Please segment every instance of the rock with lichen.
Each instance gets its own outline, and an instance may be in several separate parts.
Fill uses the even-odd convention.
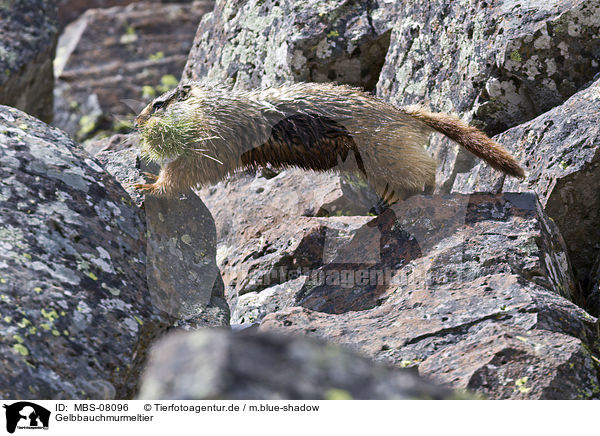
[[[170,321],[166,314],[153,306],[146,284],[145,259],[145,222],[125,191],[96,161],[63,133],[15,109],[0,106],[0,251],[0,359],[3,363],[0,373],[0,396],[5,398],[82,399],[128,398],[133,395],[148,344],[161,334]]]
[[[198,29],[182,80],[232,81],[239,87],[253,87],[273,85],[286,81],[308,81],[323,82],[334,81],[363,87],[369,90],[374,90],[389,44],[391,21],[395,7],[378,7],[374,2],[336,0],[326,1],[260,0],[238,1],[218,0],[213,12],[205,15]],[[379,19],[374,20],[372,7],[378,10]]]
[[[146,264],[147,285],[154,305],[170,315],[177,327],[187,329],[229,326],[229,307],[224,298],[224,284],[215,260],[216,248],[216,230],[214,220],[200,198],[191,190],[175,198],[144,197],[131,185],[144,181],[141,172],[159,172],[156,165],[147,166],[140,158],[137,137],[133,135],[116,135],[114,140],[91,141],[91,149],[101,149],[96,156],[105,167],[126,189],[144,217],[147,225]]]
[[[481,164],[476,165],[471,171],[457,178],[453,187],[454,191],[464,193],[482,191],[494,192],[505,191],[536,191],[547,214],[559,228],[567,244],[569,256],[572,260],[577,278],[582,285],[585,294],[595,291],[587,291],[595,273],[591,268],[597,257],[600,235],[600,147],[600,128],[597,115],[600,110],[600,79],[573,96],[563,104],[528,122],[510,129],[497,136],[498,141],[504,143],[524,166],[528,174],[524,180],[510,179]],[[595,315],[600,314],[600,306],[596,298],[585,295],[585,299],[593,298],[583,306]]]
[[[457,112],[492,136],[531,119],[561,104],[578,91],[586,87],[600,71],[600,1],[577,0],[561,1],[481,2],[436,0],[428,2],[426,7],[418,3],[403,1],[392,32],[390,46],[377,86],[377,94],[388,101],[398,104],[424,104],[440,111]],[[447,139],[434,139],[430,148],[442,165],[436,177],[439,192],[449,192],[456,174],[467,172],[478,160]]]

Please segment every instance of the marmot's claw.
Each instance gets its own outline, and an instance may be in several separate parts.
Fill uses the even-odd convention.
[[[133,185],[133,188],[143,194],[151,195],[156,194],[157,188],[154,184],[137,183]]]

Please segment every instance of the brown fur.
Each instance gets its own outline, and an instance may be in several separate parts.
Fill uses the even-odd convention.
[[[172,195],[192,187],[215,183],[240,170],[269,164],[276,168],[296,167],[320,171],[338,169],[362,173],[382,198],[391,203],[408,195],[434,187],[436,164],[424,149],[431,131],[441,132],[496,168],[512,176],[524,177],[523,170],[509,153],[479,130],[450,115],[433,113],[418,107],[397,108],[353,87],[328,84],[302,83],[249,91],[238,91],[191,82],[158,98],[139,115],[136,121],[142,133],[144,153],[150,156],[170,159],[162,168],[155,183],[135,185],[139,189],[155,195]],[[181,128],[168,127],[165,120],[172,120],[185,126],[185,134],[180,134]]]

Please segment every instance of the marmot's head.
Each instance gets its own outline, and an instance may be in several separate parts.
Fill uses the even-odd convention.
[[[158,97],[139,114],[135,121],[135,125],[139,130],[141,137],[141,151],[143,156],[151,160],[160,161],[173,159],[187,153],[192,153],[202,148],[202,142],[207,135],[202,127],[200,109],[203,103],[198,100],[198,96],[194,86],[190,84],[184,84]]]

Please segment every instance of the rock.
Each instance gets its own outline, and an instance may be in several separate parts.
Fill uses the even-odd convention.
[[[154,350],[142,381],[139,398],[146,400],[157,399],[170,400],[177,399],[278,400],[361,399],[440,399],[457,397],[450,390],[438,387],[421,379],[410,371],[394,369],[378,364],[346,350],[338,346],[307,338],[243,332],[235,334],[213,329],[169,336],[159,343]]]
[[[320,268],[325,274],[325,281],[304,287],[302,296],[296,296],[299,305],[268,314],[261,323],[260,330],[274,330],[316,336],[352,347],[372,358],[400,367],[416,366],[422,376],[430,377],[453,388],[468,388],[493,398],[558,398],[599,397],[597,373],[593,368],[599,352],[594,342],[594,318],[561,296],[577,298],[578,291],[559,232],[544,215],[534,195],[518,194],[427,197],[416,196],[397,204],[370,224],[381,230],[380,238],[366,238],[357,231],[347,244],[348,249],[338,248],[337,252],[373,253],[379,250],[381,261],[370,265],[335,261]],[[576,372],[564,370],[572,364],[578,368]],[[363,304],[358,312],[357,301]]]
[[[444,1],[438,0],[430,3],[426,9],[419,4],[404,4],[404,8],[398,8],[397,24],[391,36],[390,50],[377,87],[378,95],[400,104],[430,102],[440,110],[453,110],[460,113],[470,113],[485,126],[488,133],[497,133],[530,119],[560,104],[587,84],[600,70],[600,1],[561,1],[505,3],[473,3],[463,0],[449,4]]]
[[[297,305],[295,296],[300,293],[307,279],[304,275],[297,278],[288,280],[283,283],[269,287],[258,292],[257,291],[241,294],[235,301],[234,310],[231,317],[231,323],[241,325],[254,324],[258,324],[267,314],[279,311],[288,307]]]
[[[400,367],[417,367],[420,375],[457,389],[466,388],[494,399],[576,399],[600,397],[599,382],[595,366],[598,360],[598,349],[593,347],[594,335],[593,318],[576,306],[545,288],[507,274],[499,274],[434,289],[429,288],[395,293],[381,306],[366,311],[337,314],[327,314],[298,307],[290,308],[266,316],[259,330],[285,332],[315,336],[351,347],[374,359]]]
[[[215,262],[216,246],[216,232],[214,222],[208,210],[201,200],[191,190],[177,198],[145,197],[146,220],[148,229],[147,262],[147,274],[148,284],[155,305],[175,317],[182,320],[200,314],[210,301],[211,295],[219,270]]]
[[[287,288],[297,289],[297,293],[293,297],[295,304],[299,304],[297,298],[306,294],[305,288],[310,284],[305,282],[299,290],[298,283],[294,284],[288,283],[300,277],[307,276],[319,270],[322,265],[330,263],[347,240],[352,238],[358,229],[362,228],[372,218],[366,217],[348,217],[314,218],[301,217],[296,219],[279,222],[268,228],[262,228],[255,233],[248,233],[244,236],[248,238],[246,242],[240,245],[220,245],[217,258],[223,274],[228,300],[238,314],[238,297],[254,292],[262,292],[273,286],[286,283],[286,288],[272,289],[267,292],[274,292],[278,294],[285,289],[282,304],[289,305],[285,301],[292,297]],[[360,253],[358,257],[363,258],[366,253]],[[243,299],[242,305],[247,304],[247,299]],[[377,233],[376,228],[371,234]]]
[[[484,195],[459,196],[415,196],[393,206],[376,219],[365,224],[337,247],[332,258],[316,271],[311,272],[313,280],[303,289],[303,295],[297,296],[300,305],[310,309],[331,313],[340,313],[371,308],[379,304],[398,283],[415,288],[453,282],[469,282],[475,277],[509,272],[535,282],[578,303],[581,297],[578,285],[574,279],[564,243],[556,227],[545,217],[534,195],[508,193],[501,196]]]
[[[60,28],[64,28],[67,24],[75,20],[84,12],[89,9],[102,8],[106,8],[114,6],[122,6],[138,1],[136,0],[58,0],[57,4],[58,6],[58,17]]]
[[[147,345],[167,327],[168,318],[152,306],[145,279],[145,228],[143,218],[129,200],[127,194],[101,166],[63,133],[15,109],[2,106],[0,110],[0,265],[0,357],[3,369],[0,375],[0,395],[5,398],[88,399],[129,398],[134,392]]]
[[[0,21],[2,25],[0,29],[0,104],[13,106],[45,121],[51,121],[53,112],[53,91],[54,81],[52,63],[55,53],[57,34],[56,2],[49,0],[7,0],[0,3]]]
[[[173,317],[177,326],[188,329],[197,328],[201,326],[223,326],[229,324],[229,309],[224,299],[223,284],[215,259],[216,249],[216,231],[214,221],[204,203],[191,191],[177,198],[161,198],[149,197],[145,198],[132,188],[132,184],[144,181],[140,171],[151,171],[158,174],[158,166],[146,167],[140,160],[137,137],[133,135],[117,135],[113,139],[90,142],[91,149],[101,149],[96,156],[111,174],[124,185],[138,206],[143,207],[147,226],[147,262],[146,271],[149,291],[154,305]]]
[[[136,183],[144,183],[145,181],[140,171],[140,152],[138,147],[139,139],[137,135],[133,134],[118,134],[111,137],[98,140],[90,141],[86,146],[86,150],[100,161],[109,173],[112,174],[123,187],[138,207],[143,207],[144,196],[132,187]]]
[[[257,222],[255,227],[250,226],[237,241],[219,245],[217,258],[223,273],[228,298],[236,314],[245,313],[256,299],[267,301],[266,297],[254,295],[242,298],[246,294],[266,291],[272,286],[287,283],[285,287],[269,289],[277,302],[282,297],[283,305],[289,306],[290,293],[280,291],[289,287],[295,290],[292,304],[329,313],[339,313],[372,308],[380,304],[394,286],[390,287],[392,278],[423,277],[429,274],[423,268],[433,268],[446,281],[470,279],[475,276],[511,271],[578,302],[581,296],[569,263],[564,244],[557,229],[539,210],[534,196],[523,194],[500,196],[472,196],[430,197],[416,196],[395,205],[379,217],[285,218],[277,217],[275,222]],[[464,256],[456,259],[446,250],[464,251]],[[299,277],[305,278],[301,287],[288,282]],[[441,240],[450,245],[436,246]],[[432,258],[436,260],[433,265],[428,264]]]
[[[585,306],[589,313],[593,314],[595,316],[600,316],[600,256],[598,256],[594,265],[592,269],[591,278],[586,295],[586,299]]]
[[[232,78],[236,86],[248,88],[276,84],[286,81],[334,81],[363,87],[369,90],[374,89],[388,49],[391,25],[390,4],[379,7],[372,2],[336,0],[325,2],[314,0],[300,2],[291,0],[254,0],[241,2],[224,0],[217,0],[214,11],[204,16],[198,29],[183,76],[184,80],[204,79],[221,82]],[[374,11],[370,9],[375,7],[379,19],[373,20]]]
[[[214,217],[217,224],[217,236],[219,244],[230,246],[243,244],[248,238],[271,227],[273,223],[304,216],[310,217],[367,215],[370,209],[377,201],[378,197],[370,195],[370,189],[354,180],[332,172],[322,173],[312,172],[299,169],[291,169],[272,174],[267,169],[257,174],[244,173],[237,175],[215,185],[198,190],[198,194],[204,201]]]
[[[77,20],[66,27],[59,41],[55,69],[57,79],[55,95],[55,119],[54,124],[78,139],[85,139],[102,131],[106,137],[113,132],[126,132],[132,129],[134,117],[154,97],[177,85],[192,43],[194,33],[202,15],[213,7],[213,2],[208,0],[189,4],[134,3],[127,6],[88,10]]]
[[[506,145],[524,165],[528,173],[527,179],[521,181],[505,178],[481,165],[476,166],[470,174],[457,179],[452,190],[460,192],[487,191],[491,192],[506,191],[523,191],[534,190],[538,195],[546,214],[556,223],[566,242],[576,275],[585,287],[589,281],[592,264],[596,258],[600,236],[600,199],[597,194],[600,190],[600,128],[595,114],[600,110],[600,81],[597,81],[588,88],[579,92],[562,105],[525,124],[512,128],[496,138]]]
[[[426,104],[440,111],[460,113],[490,134],[496,134],[533,118],[559,105],[588,84],[600,70],[600,1],[578,1],[470,2],[465,0],[449,3],[442,0],[436,0],[423,7],[421,3],[401,2],[393,21],[396,25],[391,35],[390,47],[377,86],[377,95],[395,104]],[[442,165],[437,177],[438,192],[449,192],[456,174],[467,172],[478,162],[474,157],[448,140],[434,139],[430,148]]]

